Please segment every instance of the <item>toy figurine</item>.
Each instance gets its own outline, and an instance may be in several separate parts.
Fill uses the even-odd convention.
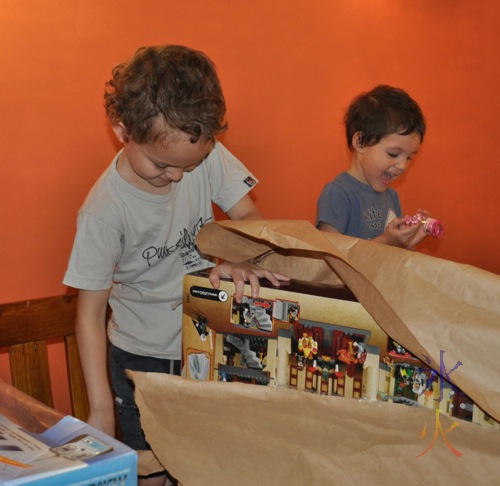
[[[317,354],[317,342],[311,337],[307,333],[303,333],[303,337],[299,339],[298,344],[298,348],[300,352],[302,352],[306,359],[312,359],[313,355]]]
[[[438,220],[430,218],[427,218],[420,213],[415,214],[417,215],[411,216],[405,216],[404,220],[406,224],[410,224],[421,223],[424,225],[424,230],[427,235],[430,235],[435,238],[440,237],[444,230],[444,225]]]
[[[242,318],[243,316],[243,321],[242,323],[244,327],[249,328],[254,320],[255,320],[255,314],[251,312],[250,307],[248,303],[243,303],[242,302],[241,307],[243,309]]]
[[[356,358],[358,363],[360,364],[364,364],[367,356],[367,352],[365,348],[365,344],[362,342],[354,342],[353,345],[356,349]]]
[[[355,353],[353,348],[354,344],[354,341],[350,340],[347,343],[347,348],[342,348],[337,351],[337,356],[339,360],[344,362],[347,364],[353,363],[357,363],[358,361],[356,357],[356,353]]]
[[[308,333],[304,332],[303,337],[298,340],[298,364],[299,368],[303,368],[305,361],[309,359],[312,360],[314,359],[314,355],[316,355],[318,350],[318,345],[316,341],[312,337],[308,335]]]
[[[318,369],[321,373],[324,381],[328,381],[329,377],[333,372],[331,365],[332,365],[331,357],[327,356],[324,356],[318,360],[319,364],[318,365]]]
[[[292,323],[300,321],[299,320],[299,308],[297,305],[293,305],[288,311],[288,321]]]
[[[204,316],[200,315],[199,315],[196,320],[192,319],[192,321],[196,328],[200,336],[201,341],[206,341],[207,335],[207,327],[208,321]]]

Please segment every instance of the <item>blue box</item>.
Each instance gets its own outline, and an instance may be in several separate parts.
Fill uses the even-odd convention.
[[[110,485],[129,486],[137,484],[137,453],[124,444],[83,422],[71,416],[66,416],[57,423],[40,434],[36,434],[21,428],[12,428],[14,436],[18,432],[32,437],[35,445],[38,441],[46,446],[53,447],[61,446],[83,435],[89,435],[110,446],[111,450],[96,456],[76,462],[70,459],[60,458],[56,459],[52,453],[47,454],[53,456],[47,460],[48,464],[44,467],[37,467],[37,460],[18,477],[9,479],[2,479],[2,471],[0,467],[0,486],[24,485],[71,486],[101,486]],[[66,463],[67,467],[50,467],[50,460]],[[29,447],[29,439],[23,442]],[[24,436],[19,435],[21,443]],[[16,459],[11,452],[10,457]]]

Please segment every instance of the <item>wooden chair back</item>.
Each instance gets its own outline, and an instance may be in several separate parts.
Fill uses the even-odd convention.
[[[0,304],[0,348],[7,347],[11,371],[12,386],[53,408],[53,402],[47,348],[47,342],[58,338],[64,341],[72,414],[77,418],[85,421],[88,417],[89,409],[86,389],[76,343],[74,325],[76,316],[77,300],[77,294],[73,294],[5,304]]]

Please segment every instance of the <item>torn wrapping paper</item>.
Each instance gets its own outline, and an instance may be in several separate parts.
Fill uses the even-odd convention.
[[[431,410],[384,403],[312,395],[289,390],[248,385],[198,382],[133,373],[144,428],[155,453],[168,470],[186,486],[193,484],[307,484],[341,484],[365,479],[369,484],[391,484],[402,479],[409,484],[441,484],[447,480],[459,484],[494,484],[500,470],[500,431],[460,421]],[[196,245],[206,254],[230,261],[254,260],[259,266],[297,279],[340,286],[347,285],[381,328],[396,341],[445,376],[448,371],[450,381],[459,387],[486,412],[496,419],[500,420],[500,366],[495,358],[500,342],[500,277],[476,268],[404,250],[331,233],[321,233],[306,221],[228,221],[206,225],[199,233]]]
[[[456,385],[486,412],[500,421],[500,361],[495,359],[500,345],[500,277],[484,270],[402,249],[332,233],[319,232],[307,221],[226,221],[207,225],[198,233],[197,244],[200,250],[209,255],[233,262],[256,259],[259,266],[298,279],[335,285],[346,284],[381,328],[396,341],[439,372],[443,362],[448,373],[458,362],[462,363],[448,377]]]
[[[435,411],[427,408],[312,394],[294,390],[236,383],[189,380],[159,373],[129,372],[136,385],[136,400],[141,412],[141,422],[153,451],[171,474],[185,486],[287,486],[356,484],[379,485],[443,485],[497,485],[500,472],[500,431],[463,421],[449,431],[455,419],[439,413],[440,430]]]

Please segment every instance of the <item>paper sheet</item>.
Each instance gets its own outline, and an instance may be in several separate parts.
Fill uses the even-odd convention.
[[[456,420],[433,410],[386,403],[313,395],[292,390],[231,383],[190,381],[164,375],[133,373],[144,429],[156,455],[168,470],[185,485],[256,485],[351,484],[363,481],[367,484],[496,484],[500,473],[500,430]],[[427,361],[438,371],[449,373],[449,379],[493,417],[500,421],[500,364],[496,357],[500,344],[500,277],[477,268],[346,236],[319,232],[310,223],[303,221],[226,221],[207,225],[199,233],[196,244],[204,253],[233,262],[255,259],[261,267],[298,279],[336,285],[347,285],[384,331],[411,352]]]
[[[425,408],[312,394],[293,390],[235,383],[194,381],[157,373],[130,372],[137,387],[136,399],[141,411],[143,428],[156,455],[174,477],[180,480],[183,486],[253,486],[257,485],[286,486],[360,484],[388,486],[398,484],[413,485],[490,485],[497,484],[500,473],[500,434],[498,430],[462,421],[459,425],[444,435],[449,444],[462,455],[458,456],[448,447],[440,431],[432,446],[437,423],[435,410]],[[453,425],[454,418],[439,414],[443,434]],[[427,434],[420,439],[425,425]],[[431,447],[423,456],[415,457]]]

